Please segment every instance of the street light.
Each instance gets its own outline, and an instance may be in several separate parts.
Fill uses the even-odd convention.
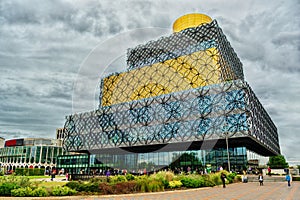
[[[228,167],[229,173],[231,171],[230,166],[230,158],[229,154],[228,141],[228,132],[226,132],[226,140],[227,154],[228,163]]]
[[[225,136],[226,142],[227,154],[228,164],[227,162],[228,166],[228,171],[230,172],[231,171],[230,166],[230,161],[229,150],[228,139],[229,133],[227,129],[228,124],[226,122],[225,124]]]

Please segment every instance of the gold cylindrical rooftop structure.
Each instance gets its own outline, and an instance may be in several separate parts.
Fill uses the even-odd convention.
[[[196,27],[202,24],[209,23],[213,20],[208,16],[204,14],[196,13],[190,13],[192,14],[187,14],[182,16],[176,20],[173,24],[173,32],[179,32],[185,29],[189,28]]]

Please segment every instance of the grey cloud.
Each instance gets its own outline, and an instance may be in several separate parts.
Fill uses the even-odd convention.
[[[40,99],[45,98],[50,99],[48,98],[63,99],[70,99],[71,97],[72,86],[73,86],[71,81],[66,82],[65,83],[66,79],[59,80],[63,76],[55,77],[50,78],[45,76],[41,77],[36,76],[36,79],[34,73],[31,77],[24,77],[20,80],[15,78],[6,79],[5,83],[0,87],[0,89],[2,96],[14,95],[18,94],[18,98],[38,98]]]
[[[214,0],[193,2],[165,0],[159,1],[83,1],[77,0],[76,2],[55,0],[54,1],[22,0],[11,1],[1,0],[0,5],[0,125],[1,130],[0,134],[7,138],[37,136],[54,136],[56,128],[64,125],[64,116],[72,114],[72,95],[78,71],[85,58],[94,47],[121,32],[125,32],[135,28],[156,27],[165,27],[170,28],[163,33],[171,33],[172,22],[181,15],[193,12],[203,12],[216,19],[244,65],[244,71],[246,79],[251,86],[277,126],[283,154],[290,158],[300,158],[294,153],[300,151],[299,147],[295,145],[298,141],[296,135],[299,131],[298,122],[300,110],[298,101],[300,92],[299,85],[300,70],[299,65],[299,22],[298,13],[300,9],[300,2],[296,0],[282,2],[277,0],[271,3],[257,0],[251,1],[219,1]],[[124,54],[115,56],[106,72],[110,73],[124,68]],[[145,29],[143,34],[133,34],[131,40],[140,43],[155,39],[148,34],[149,29]],[[91,88],[96,100],[99,94],[98,85],[83,88]],[[119,44],[113,44],[105,53],[114,53]],[[94,64],[101,68],[101,62],[97,56]],[[98,67],[92,75],[100,79]],[[85,104],[87,100],[83,98],[81,104]]]
[[[14,1],[1,1],[0,8],[0,16],[5,19],[6,22],[12,24],[23,24],[27,25],[33,23],[33,24],[38,23],[50,22],[52,20],[56,20],[58,19],[63,20],[68,19],[69,14],[76,11],[72,5],[59,0],[47,1],[42,2],[37,0],[32,0],[25,2],[21,0]]]
[[[13,3],[8,1],[1,1],[0,6],[0,16],[3,20],[4,21],[11,24],[17,23],[18,24],[36,23],[40,22],[37,19],[36,13],[30,11],[27,6],[22,7],[18,1]]]
[[[300,46],[300,33],[299,31],[296,31],[292,32],[282,32],[277,35],[273,40],[272,38],[272,42],[276,45],[280,46],[285,45],[294,45],[298,47]]]
[[[65,30],[68,31],[73,30],[81,33],[86,32],[92,32],[93,26],[100,19],[93,18],[89,16],[87,10],[81,11],[82,8],[77,7],[73,4],[60,1],[49,1],[43,2],[32,0],[25,5],[21,1],[17,1],[13,3],[8,3],[5,1],[2,2],[0,8],[0,18],[5,22],[11,25],[17,26],[19,25],[26,24],[27,27],[30,24],[36,24],[39,26],[47,25],[48,26],[53,26],[60,25],[65,26]],[[94,10],[98,8],[97,6]],[[98,11],[101,12],[101,10]]]

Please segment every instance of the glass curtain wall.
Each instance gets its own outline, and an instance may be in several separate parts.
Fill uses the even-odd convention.
[[[2,165],[13,165],[17,167],[25,166],[30,165],[38,165],[42,166],[46,165],[55,164],[56,162],[56,158],[58,155],[62,155],[64,153],[61,147],[49,146],[17,146],[13,147],[8,147],[0,148],[0,162]]]
[[[128,172],[135,173],[146,170],[147,172],[151,172],[163,169],[168,169],[186,171],[189,169],[193,171],[200,171],[204,172],[209,165],[210,171],[218,171],[221,167],[224,169],[228,169],[228,161],[227,150],[221,148],[209,151],[204,150],[163,152],[139,153],[135,153],[119,155],[112,154],[82,155],[68,155],[58,156],[58,160],[57,167],[66,169],[71,173],[76,173],[76,174],[92,172],[102,172],[108,169],[121,170],[126,169]],[[237,148],[229,148],[231,170],[241,172],[247,165],[247,149],[244,147],[239,147]]]

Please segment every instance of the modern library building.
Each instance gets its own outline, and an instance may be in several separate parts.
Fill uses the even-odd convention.
[[[206,15],[196,13],[182,16],[173,23],[173,34],[137,46],[127,51],[127,69],[101,78],[99,105],[99,109],[67,116],[64,128],[64,135],[63,146],[65,150],[74,154],[58,156],[57,167],[65,169],[74,174],[82,172],[87,173],[109,169],[123,169],[134,172],[144,169],[150,172],[164,168],[197,169],[217,171],[219,167],[230,170],[240,171],[249,165],[249,161],[280,154],[280,150],[277,129],[270,117],[244,78],[242,64],[216,21]]]

